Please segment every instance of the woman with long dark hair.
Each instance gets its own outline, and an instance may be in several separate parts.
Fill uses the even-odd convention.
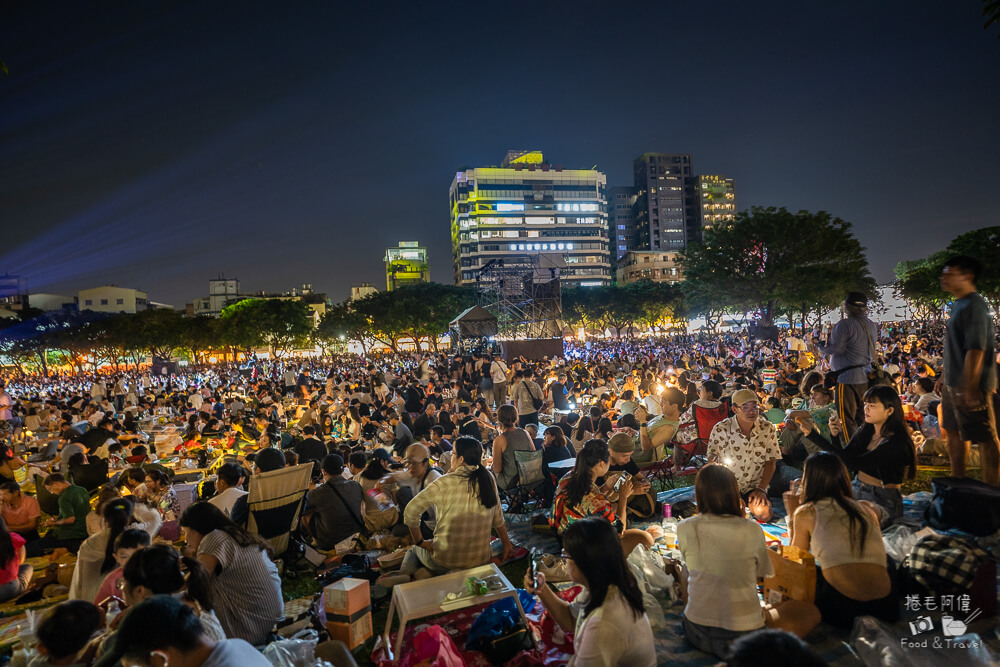
[[[542,484],[544,503],[546,507],[550,506],[555,492],[555,483],[552,482],[554,473],[549,467],[549,463],[574,458],[574,453],[568,445],[563,430],[554,425],[546,429],[543,438],[543,480]],[[564,470],[554,477],[560,478]]]
[[[470,437],[459,437],[454,444],[451,469],[449,473],[435,480],[414,496],[405,507],[404,522],[409,530],[415,546],[408,551],[401,566],[401,573],[413,575],[422,567],[435,576],[456,569],[467,569],[488,563],[490,559],[490,540],[491,530],[497,534],[503,545],[502,561],[506,561],[513,552],[513,545],[508,537],[494,477],[482,463],[483,447],[479,441]],[[432,506],[436,509],[436,521],[432,539],[424,539],[420,527],[421,516]]]
[[[114,497],[102,503],[100,510],[102,521],[101,529],[82,543],[70,585],[69,599],[80,599],[92,601],[95,597],[105,576],[118,566],[115,556],[114,546],[116,538],[129,527],[141,528],[152,536],[156,535],[161,525],[159,515],[154,512],[143,513],[147,520],[146,524],[135,522],[133,504],[130,498]]]
[[[854,498],[870,501],[878,515],[880,527],[884,529],[903,515],[903,507],[900,486],[904,479],[914,479],[916,470],[916,458],[915,447],[906,425],[901,400],[895,389],[890,386],[876,386],[868,389],[864,396],[864,423],[845,445],[839,431],[840,424],[830,423],[831,443],[819,434],[813,422],[802,418],[797,418],[801,431],[815,445],[838,456],[850,470],[857,472],[853,485]]]
[[[180,523],[189,549],[214,577],[215,609],[227,637],[238,637],[256,645],[266,643],[273,624],[284,613],[280,579],[275,565],[268,557],[268,545],[236,524],[219,509],[207,502],[199,502],[188,507],[181,516]]]
[[[571,604],[558,597],[545,583],[544,574],[538,573],[535,581],[526,573],[524,582],[526,591],[536,594],[557,623],[567,632],[574,632],[574,658],[570,664],[613,666],[651,666],[657,663],[652,631],[646,615],[641,592],[625,558],[621,541],[610,523],[595,516],[578,520],[566,529],[563,540],[564,555],[572,581],[587,589],[576,599],[583,605]]]
[[[817,585],[815,601],[824,621],[841,628],[849,628],[857,616],[870,615],[892,623],[899,617],[898,599],[893,593],[887,557],[879,529],[877,515],[871,502],[854,500],[848,472],[841,460],[831,453],[821,452],[812,455],[806,460],[801,485],[793,480],[791,490],[784,494],[792,545],[807,550],[815,555],[818,565]]]
[[[21,595],[30,584],[33,574],[33,568],[30,564],[26,564],[25,540],[17,533],[9,532],[5,521],[0,516],[0,602],[10,600]]]
[[[635,489],[631,478],[626,477],[618,489],[618,500],[614,507],[596,485],[596,480],[607,475],[610,468],[610,451],[606,442],[595,438],[588,441],[577,455],[575,467],[558,483],[548,523],[562,536],[571,524],[588,516],[599,516],[616,526],[622,536],[622,543],[627,556],[639,542],[651,547],[654,539],[643,530],[627,530],[627,501]]]

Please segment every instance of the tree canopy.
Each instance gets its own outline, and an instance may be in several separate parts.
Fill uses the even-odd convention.
[[[940,275],[947,260],[954,255],[967,255],[979,260],[984,268],[977,285],[977,290],[990,304],[996,312],[1000,312],[1000,225],[977,229],[957,236],[945,248],[924,258],[900,262],[894,269],[896,279],[895,292],[912,304],[918,317],[927,318],[939,316],[951,297],[940,289]]]
[[[757,312],[762,325],[771,326],[778,315],[796,312],[806,313],[835,307],[849,291],[861,291],[875,298],[875,282],[869,271],[864,249],[851,231],[851,224],[822,211],[793,213],[784,208],[753,207],[736,215],[736,220],[721,222],[706,229],[703,243],[689,245],[682,259],[685,295],[692,311],[705,315],[719,315],[723,312]]]

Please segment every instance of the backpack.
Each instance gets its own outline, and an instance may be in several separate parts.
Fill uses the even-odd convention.
[[[1000,489],[972,479],[951,477],[941,477],[931,479],[934,496],[926,512],[926,517],[930,526],[939,530],[946,530],[954,528],[979,536],[991,535],[1000,529]]]

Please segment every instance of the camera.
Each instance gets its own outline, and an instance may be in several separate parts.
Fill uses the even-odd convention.
[[[933,630],[933,623],[929,616],[921,616],[909,622],[909,627],[913,635],[921,634],[922,633]]]

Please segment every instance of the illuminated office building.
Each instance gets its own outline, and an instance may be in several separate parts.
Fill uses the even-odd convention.
[[[733,180],[719,175],[700,175],[695,178],[694,189],[699,202],[700,228],[704,229],[711,226],[717,222],[730,221],[734,220],[737,212]]]
[[[569,169],[547,163],[540,151],[509,151],[501,166],[471,168],[457,173],[450,187],[450,199],[454,281],[458,285],[475,285],[478,270],[491,261],[508,257],[541,254],[557,254],[566,265],[558,270],[563,285],[591,286],[609,284],[611,280],[611,242],[609,238],[606,175],[595,169]]]
[[[427,250],[415,242],[403,241],[396,247],[387,248],[384,260],[386,270],[387,290],[392,291],[397,288],[404,285],[430,282],[430,277]]]

